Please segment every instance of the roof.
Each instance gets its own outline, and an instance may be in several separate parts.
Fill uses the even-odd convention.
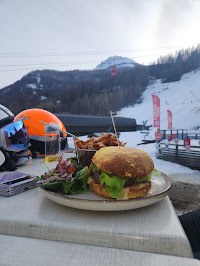
[[[55,114],[64,124],[69,125],[110,125],[111,127],[112,123],[112,120],[110,116],[102,116],[86,115],[82,115],[64,114]],[[115,126],[116,125],[136,125],[136,120],[131,118],[119,117],[114,117]]]
[[[114,132],[112,120],[113,119],[109,116],[105,116],[83,115],[76,115],[70,114],[66,113],[68,114],[55,114],[62,122],[66,128],[67,131],[75,135],[85,135],[90,134],[96,132]],[[136,121],[135,119],[122,117],[114,117],[114,121],[117,132],[134,131],[136,131],[137,126]]]

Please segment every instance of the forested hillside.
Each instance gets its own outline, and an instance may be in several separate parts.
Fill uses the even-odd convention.
[[[109,114],[109,110],[117,111],[126,106],[133,105],[141,100],[140,97],[147,86],[153,79],[160,79],[164,82],[170,82],[177,81],[181,78],[182,74],[192,71],[200,66],[200,45],[195,48],[178,51],[175,56],[169,55],[162,57],[156,62],[148,66],[137,65],[133,68],[124,68],[118,69],[118,73],[112,77],[110,74],[110,69],[102,70],[80,71],[54,71],[52,70],[34,71],[25,76],[20,80],[15,83],[0,90],[0,103],[6,106],[15,114],[23,110],[30,108],[42,108],[50,111],[54,113],[67,112],[74,114],[83,114],[104,115]]]

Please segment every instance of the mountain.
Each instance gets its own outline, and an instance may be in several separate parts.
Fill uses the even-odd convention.
[[[137,63],[133,60],[125,57],[117,56],[112,56],[114,57],[109,57],[109,58],[98,65],[97,66],[94,70],[97,70],[108,69],[112,67],[114,64],[118,69],[121,68],[126,68],[124,67],[132,68],[139,64]]]
[[[110,71],[104,69],[100,70],[82,71],[77,70],[73,71],[38,70],[30,72],[20,80],[11,85],[0,90],[0,103],[10,109],[15,114],[17,114],[23,110],[31,108],[38,108],[45,109],[53,113],[68,112],[74,114],[81,114],[104,115],[108,114],[112,110],[113,112],[124,106],[137,102],[138,99],[148,83],[148,78],[146,70],[143,66],[138,65],[137,67],[118,68],[117,75],[113,76],[110,75]]]
[[[114,56],[109,58],[93,70],[89,71],[82,71],[78,70],[72,71],[38,70],[30,72],[20,80],[0,90],[0,104],[4,105],[16,115],[23,110],[30,108],[38,108],[45,109],[53,113],[67,112],[73,114],[107,115],[111,111],[116,112],[124,107],[133,105],[142,101],[142,94],[154,80],[160,80],[160,87],[174,82],[178,82],[183,75],[199,68],[200,66],[200,45],[196,50],[183,52],[188,55],[183,60],[182,51],[178,53],[176,57],[169,56],[162,59],[159,63],[146,66],[138,64],[131,59]],[[118,72],[114,74],[110,70],[114,63],[117,68]],[[175,91],[170,93],[175,95]]]

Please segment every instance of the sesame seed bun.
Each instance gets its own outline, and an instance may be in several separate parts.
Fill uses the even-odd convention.
[[[97,166],[97,168],[105,172],[128,179],[133,178],[140,179],[152,172],[154,168],[154,163],[150,156],[145,152],[141,150],[133,148],[111,146],[109,147],[105,147],[96,152],[91,161]]]

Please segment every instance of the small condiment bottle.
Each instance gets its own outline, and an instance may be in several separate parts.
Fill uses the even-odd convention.
[[[58,125],[57,125],[52,122],[47,126],[45,126],[45,162],[53,162],[59,159],[61,155],[60,142],[60,132],[55,129],[51,127],[51,125],[59,128]]]

